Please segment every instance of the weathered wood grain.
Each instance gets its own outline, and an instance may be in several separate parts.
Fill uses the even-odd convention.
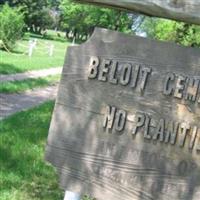
[[[144,14],[151,16],[153,16],[171,19],[188,23],[196,24],[200,25],[200,1],[198,0],[74,0],[74,1],[82,3],[86,3],[95,4],[99,5],[112,7],[117,8],[123,10],[127,10]]]
[[[200,196],[200,144],[200,106],[198,99],[200,95],[200,83],[198,88],[196,101],[185,100],[186,92],[181,92],[177,94],[183,94],[184,98],[175,97],[175,89],[183,83],[177,81],[182,77],[190,77],[195,80],[200,80],[200,49],[182,47],[174,44],[159,42],[142,38],[124,35],[124,34],[103,29],[96,29],[91,39],[87,42],[79,46],[69,47],[64,67],[55,108],[50,128],[46,151],[46,159],[54,165],[58,171],[62,188],[83,194],[89,194],[100,200],[108,199],[129,200],[199,200]],[[140,65],[141,69],[152,68],[144,90],[140,88],[145,73],[140,71],[136,88],[129,87],[131,82],[126,85],[120,85],[120,75],[128,64],[135,67]],[[106,116],[108,105],[116,108],[119,117],[119,111],[125,111],[127,115],[125,126],[120,132],[116,120],[109,130],[110,119],[106,122]],[[166,123],[179,123],[178,134],[174,144],[167,140],[168,127],[164,127],[164,140],[155,134],[162,131],[156,128],[163,119]],[[107,81],[99,80],[103,64],[111,59],[112,63],[118,62],[117,74],[118,84],[109,83],[109,73],[113,70],[109,64],[109,70],[106,75]],[[175,81],[171,80],[169,86],[175,84],[171,95],[163,94],[166,76],[171,73],[175,75]],[[88,78],[91,73],[89,66],[96,63],[90,61],[96,55],[100,60],[98,77]],[[151,118],[151,126],[147,129],[146,123],[139,128],[137,120],[138,113],[145,118],[146,122]],[[181,125],[191,125],[187,133],[184,144],[181,143],[184,134]],[[198,127],[194,148],[189,148],[195,132],[195,127]],[[145,137],[145,130],[150,131]],[[194,87],[188,91],[194,92]],[[146,137],[150,135],[150,140]]]

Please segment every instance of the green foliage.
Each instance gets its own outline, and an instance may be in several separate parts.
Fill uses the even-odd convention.
[[[200,26],[187,24],[186,23],[178,22],[170,20],[153,18],[146,18],[142,26],[142,30],[147,33],[147,36],[156,39],[167,41],[171,41],[187,46],[200,46]]]
[[[16,7],[16,6],[20,7],[24,14],[25,18],[25,22],[30,31],[41,34],[48,28],[61,28],[66,31],[68,37],[70,32],[73,38],[75,35],[78,39],[86,39],[93,31],[94,27],[98,26],[100,27],[112,29],[117,30],[124,32],[132,32],[133,16],[125,12],[119,11],[112,9],[107,9],[88,5],[73,3],[69,0],[14,0],[10,2],[10,6]]]
[[[61,75],[56,75],[52,76],[48,76],[43,78],[35,78],[37,79],[31,78],[22,81],[18,81],[4,82],[0,84],[0,93],[10,93],[21,92],[30,89],[52,85],[53,85],[59,82],[60,76]]]
[[[12,49],[16,41],[20,39],[22,37],[23,31],[24,26],[23,15],[20,11],[20,10],[16,8],[12,8],[7,5],[9,4],[5,4],[4,6],[0,8],[0,38],[6,46],[6,48],[11,49]]]
[[[46,8],[43,8],[43,9],[35,11],[34,12],[31,17],[30,21],[28,23],[31,28],[34,24],[35,30],[33,30],[37,33],[42,34],[40,33],[48,28],[50,28],[53,22],[53,19],[51,15],[50,9]]]
[[[25,22],[32,32],[40,33],[47,28],[51,27],[51,26],[53,22],[53,18],[50,7],[51,5],[51,3],[47,0],[13,0],[12,6],[20,6],[25,15]]]
[[[67,31],[67,33],[72,32],[73,32],[73,37],[76,36],[77,38],[85,36],[88,36],[88,34],[91,34],[95,26],[106,28],[117,30],[125,32],[131,32],[132,23],[133,23],[131,15],[128,15],[127,13],[115,10],[102,8],[94,6],[79,4],[71,3],[70,0],[62,0],[60,7],[61,13],[61,25],[63,29]]]
[[[81,199],[84,200],[96,200],[96,199],[86,195]]]

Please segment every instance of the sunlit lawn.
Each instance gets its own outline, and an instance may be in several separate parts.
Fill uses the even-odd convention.
[[[60,190],[58,184],[58,179],[54,168],[44,160],[44,151],[52,112],[54,104],[52,101],[44,104],[36,108],[16,114],[0,122],[0,200],[63,200],[64,192]],[[89,200],[89,198],[84,198],[84,200]]]
[[[26,34],[23,40],[17,42],[16,46],[14,50],[15,53],[11,53],[4,51],[0,50],[0,74],[7,74],[23,72],[29,70],[43,69],[46,68],[63,66],[64,60],[65,55],[67,47],[69,44],[69,42],[63,38],[56,37],[52,35],[46,37],[50,39],[43,39],[42,36],[31,34]],[[27,55],[29,42],[29,39],[35,39],[33,38],[37,38],[37,44],[36,48],[33,52],[32,58]],[[51,58],[48,54],[48,45],[53,43],[55,47],[53,56]]]
[[[59,189],[58,183],[59,183],[55,170],[55,169],[44,160],[44,153],[52,111],[53,110],[54,102],[50,101],[40,106],[30,110],[21,112],[1,121],[0,122],[0,200],[62,200],[64,195],[63,191]],[[47,68],[61,66],[63,65],[66,48],[69,43],[60,37],[45,39],[38,38],[38,49],[33,53],[33,57],[30,58],[22,52],[26,52],[28,43],[28,35],[23,40],[19,42],[15,49],[15,53],[11,53],[0,50],[0,74],[6,74],[22,72],[29,70]],[[24,90],[54,84],[59,80],[60,74],[43,78],[35,79],[29,79],[21,81],[8,82],[1,84],[0,91],[8,93],[24,91]],[[48,57],[46,50],[47,42],[53,43],[55,46],[55,53],[53,57]],[[30,35],[33,37],[39,37],[36,35]],[[83,200],[90,200],[87,197]]]
[[[58,183],[56,174],[53,168],[44,161],[44,151],[49,125],[54,102],[49,102],[35,109],[17,114],[7,119],[0,122],[0,168],[1,166],[0,175],[0,200],[55,200],[62,199],[63,194],[58,188]]]
[[[0,84],[0,93],[9,93],[22,92],[26,90],[34,89],[35,88],[48,86],[53,85],[59,82],[60,78],[60,75],[52,75],[54,76],[49,76],[41,78],[35,78],[37,79],[31,78],[25,80],[19,81],[4,82]]]

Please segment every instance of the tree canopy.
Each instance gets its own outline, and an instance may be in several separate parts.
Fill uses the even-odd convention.
[[[146,33],[148,37],[160,40],[169,41],[173,41],[179,44],[181,44],[187,46],[200,46],[200,26],[198,25],[194,25],[181,22],[178,22],[170,20],[155,18],[146,18],[141,26],[141,30]]]
[[[86,35],[91,33],[94,28],[94,27],[98,26],[99,27],[107,28],[124,32],[131,32],[132,25],[133,21],[132,15],[128,14],[128,13],[115,10],[112,9],[102,8],[94,6],[71,3],[69,0],[62,0],[60,7],[61,17],[61,27],[66,30],[69,31],[73,31],[73,32],[76,36],[79,35]]]
[[[55,29],[65,31],[67,37],[75,37],[81,40],[87,39],[91,34],[95,26],[133,34],[139,32],[148,37],[167,41],[171,41],[188,46],[200,46],[200,26],[169,20],[158,18],[153,18],[133,13],[126,12],[115,9],[103,8],[95,6],[74,3],[70,0],[0,0],[1,4],[9,3],[10,6],[19,7],[22,14],[23,13],[25,22],[30,31],[41,33],[43,30],[57,28]]]
[[[8,4],[6,4],[1,7],[0,8],[0,40],[2,44],[0,44],[0,48],[2,48],[11,49],[14,45],[16,41],[17,40],[21,38],[23,34],[24,22],[24,17],[23,15],[18,8],[14,8],[14,9],[8,6]]]
[[[24,16],[25,24],[26,22],[27,27],[31,28],[31,30],[36,32],[41,33],[42,30],[48,28],[52,25],[53,21],[53,17],[51,15],[51,8],[54,4],[53,5],[53,1],[49,0],[39,0],[41,1],[35,0],[7,0],[10,6],[15,7],[19,7],[21,8],[21,12],[23,12]]]

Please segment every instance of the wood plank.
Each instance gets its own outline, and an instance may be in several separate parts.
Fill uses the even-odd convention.
[[[165,18],[174,20],[181,21],[188,23],[196,24],[200,25],[200,0],[166,0],[168,1],[162,0],[74,0],[74,1],[82,3],[97,4],[97,5],[106,6],[117,8],[123,10],[127,10],[147,15],[152,16]]]
[[[152,200],[156,199],[165,200],[173,199],[188,200],[200,200],[200,194],[200,67],[200,49],[182,47],[174,44],[155,41],[138,37],[129,36],[121,33],[97,28],[89,41],[79,46],[73,46],[68,49],[68,53],[64,67],[55,108],[50,128],[46,152],[46,159],[56,167],[59,173],[62,188],[83,194],[88,194],[100,200],[108,199],[113,200]],[[149,70],[149,75],[147,80],[145,74]],[[147,83],[142,89],[145,78]],[[130,68],[132,73],[127,73]]]

